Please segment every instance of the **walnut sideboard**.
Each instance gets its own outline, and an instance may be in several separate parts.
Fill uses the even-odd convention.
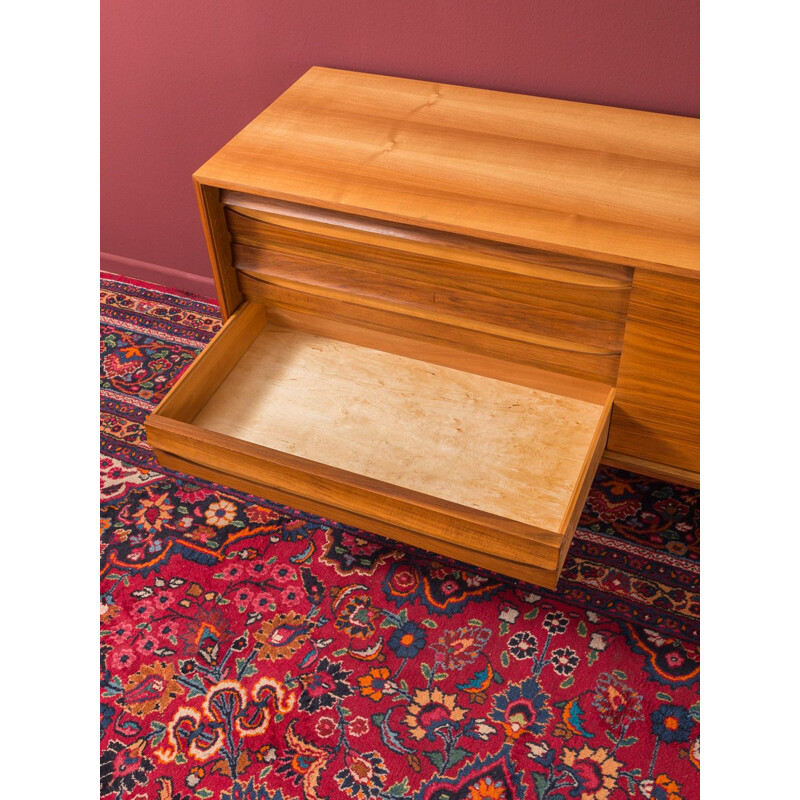
[[[688,484],[699,483],[699,120],[314,67],[193,175],[225,325],[145,422],[149,440],[161,464],[546,587],[554,587],[599,461]]]

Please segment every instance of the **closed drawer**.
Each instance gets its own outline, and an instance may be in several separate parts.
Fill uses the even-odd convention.
[[[162,464],[544,586],[554,587],[605,442],[614,389],[596,384],[565,383],[562,392],[536,386],[536,373],[511,371],[487,358],[468,359],[444,346],[426,352],[430,360],[409,357],[408,340],[374,337],[373,332],[245,301],[146,422],[148,439]],[[513,380],[497,380],[504,373]]]
[[[626,456],[642,459],[641,469],[646,472],[655,464],[669,479],[696,484],[699,479],[700,461],[700,282],[680,276],[650,274],[641,272],[636,275],[629,311],[624,350],[618,379],[616,403],[609,436],[610,457],[619,462]]]
[[[402,326],[412,335],[427,336],[431,326],[439,326],[451,343],[579,377],[613,383],[619,365],[631,279],[631,268],[531,251],[524,248],[338,213],[226,191],[221,194],[233,265],[244,297],[275,305],[298,308],[324,302],[345,304],[353,322],[390,326],[386,315],[401,315],[407,322]]]

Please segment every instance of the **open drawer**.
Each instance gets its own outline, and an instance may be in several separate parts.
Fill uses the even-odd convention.
[[[547,389],[510,363],[501,376],[496,363],[442,346],[421,349],[418,342],[315,316],[245,301],[145,422],[149,442],[163,465],[549,588],[554,588],[605,443],[614,389],[597,383],[548,383]]]

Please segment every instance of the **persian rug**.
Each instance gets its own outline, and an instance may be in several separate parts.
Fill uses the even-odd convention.
[[[142,421],[221,325],[214,302],[105,273],[101,282],[101,798],[141,800],[272,800],[346,798],[615,800],[619,798],[690,800],[699,796],[699,492],[602,467],[589,496],[557,591],[541,590],[291,508],[161,468],[147,446]]]

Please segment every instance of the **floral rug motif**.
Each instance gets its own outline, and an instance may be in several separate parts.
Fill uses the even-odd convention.
[[[147,445],[142,421],[220,326],[216,304],[181,293],[104,273],[101,298],[101,799],[321,800],[327,798],[446,800],[487,798],[691,800],[699,795],[698,492],[602,467],[590,494],[557,592],[515,582],[327,520],[159,467]]]

